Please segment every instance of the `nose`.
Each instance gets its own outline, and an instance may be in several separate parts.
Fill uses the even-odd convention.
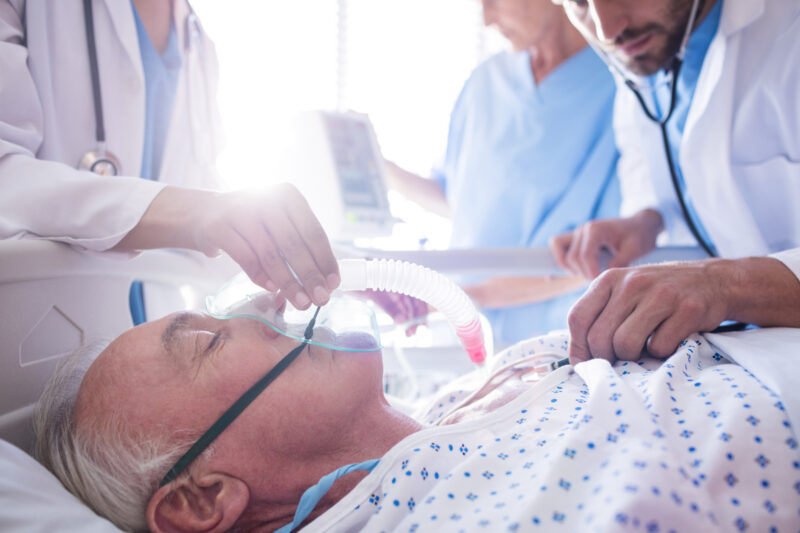
[[[259,321],[255,321],[258,328],[259,332],[265,339],[269,341],[273,341],[282,335],[281,334],[268,325],[264,323]]]
[[[591,20],[594,26],[594,32],[597,38],[602,42],[613,43],[615,40],[628,26],[627,9],[621,4],[620,0],[590,0],[590,12]]]
[[[254,333],[264,340],[271,342],[281,336],[281,334],[265,323],[260,320],[248,317],[238,317],[226,319],[216,319],[222,322],[229,328],[246,336],[252,336]]]

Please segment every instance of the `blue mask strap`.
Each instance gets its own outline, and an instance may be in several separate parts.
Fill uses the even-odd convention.
[[[317,484],[307,489],[302,496],[299,502],[294,518],[292,522],[278,529],[275,533],[288,533],[292,531],[304,521],[332,486],[337,479],[355,470],[365,470],[371,472],[374,467],[378,464],[379,459],[374,459],[359,463],[355,463],[344,466],[322,477]]]

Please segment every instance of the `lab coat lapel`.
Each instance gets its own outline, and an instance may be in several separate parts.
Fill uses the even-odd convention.
[[[734,178],[731,171],[730,134],[732,126],[732,109],[735,104],[735,80],[738,74],[737,64],[740,42],[734,35],[763,14],[763,0],[725,0],[719,30],[712,42],[706,55],[688,116],[680,152],[680,165],[683,170],[689,195],[699,207],[703,223],[722,256],[731,256],[729,250],[737,250],[739,256],[766,253],[767,247],[753,219],[746,199],[742,197],[739,187],[734,186]],[[718,217],[718,213],[736,213],[735,217]]]
[[[138,75],[143,78],[143,74],[137,34],[132,11],[133,7],[129,1],[111,0],[101,0],[107,10],[115,30],[126,53],[132,64],[136,66]]]
[[[219,178],[215,166],[219,143],[216,137],[222,126],[216,113],[215,92],[212,86],[216,84],[217,72],[212,46],[202,30],[194,36],[186,34],[192,30],[187,19],[193,13],[187,2],[178,0],[174,8],[174,22],[182,58],[182,68],[179,78],[161,167],[158,174],[160,180],[167,180],[177,185],[216,189],[220,187]]]

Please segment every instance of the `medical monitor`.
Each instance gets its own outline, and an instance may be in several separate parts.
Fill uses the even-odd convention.
[[[294,181],[306,198],[331,239],[348,241],[362,237],[372,237],[390,235],[394,220],[388,204],[384,162],[371,124],[366,115],[352,112],[314,111],[302,114],[297,121],[293,162]]]

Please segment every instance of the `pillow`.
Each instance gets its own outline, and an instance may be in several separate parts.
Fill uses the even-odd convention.
[[[119,529],[110,522],[98,516],[65,489],[53,475],[29,455],[6,441],[0,440],[0,530],[18,533],[47,533],[51,532],[80,533],[120,533]]]

